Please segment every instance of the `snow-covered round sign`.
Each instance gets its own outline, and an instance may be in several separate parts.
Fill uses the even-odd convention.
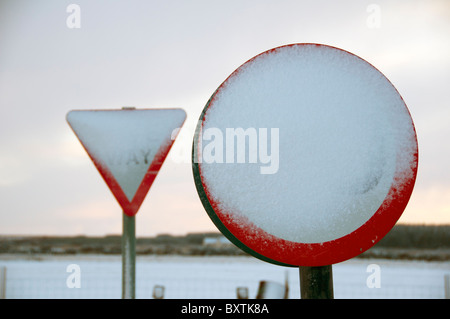
[[[404,101],[392,84],[381,72],[360,57],[338,48],[316,44],[293,44],[275,48],[260,54],[243,64],[226,79],[213,94],[201,114],[193,145],[193,170],[195,182],[202,203],[214,223],[225,236],[245,251],[265,261],[288,266],[318,266],[334,264],[351,258],[370,248],[389,232],[404,211],[411,195],[417,174],[418,152],[417,140],[413,122]]]
[[[161,167],[174,142],[176,134],[183,124],[187,114],[181,109],[121,109],[119,110],[72,110],[67,115],[67,121],[82,144],[123,210],[126,215],[132,216],[136,214]]]

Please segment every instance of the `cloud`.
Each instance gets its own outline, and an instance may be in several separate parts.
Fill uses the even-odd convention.
[[[415,189],[407,207],[400,220],[399,221],[403,223],[422,224],[450,224],[450,187],[445,188],[441,187],[432,187],[424,189]]]
[[[381,10],[381,27],[373,29],[367,26],[367,6],[373,2],[297,1],[243,1],[213,2],[205,0],[187,1],[81,1],[81,29],[69,29],[66,25],[68,3],[4,1],[0,4],[0,171],[0,197],[3,207],[0,217],[0,233],[110,233],[120,231],[120,208],[66,122],[65,114],[72,109],[114,108],[130,105],[138,107],[182,107],[188,112],[188,118],[164,165],[138,215],[145,225],[137,227],[142,234],[165,232],[186,232],[213,227],[198,198],[192,179],[190,155],[196,122],[201,111],[216,88],[240,65],[255,55],[275,46],[296,42],[318,42],[337,46],[359,55],[381,70],[394,84],[404,98],[413,116],[419,138],[419,173],[415,191],[405,214],[405,220],[420,222],[443,220],[450,223],[448,216],[450,146],[445,142],[450,136],[448,121],[450,53],[450,7],[447,1],[376,1]]]

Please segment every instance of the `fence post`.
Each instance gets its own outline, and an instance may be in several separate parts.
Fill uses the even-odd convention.
[[[0,299],[5,299],[6,297],[6,267],[4,266],[0,266]]]
[[[450,276],[449,274],[445,274],[447,275],[444,275],[444,289],[445,293],[444,298],[446,299],[450,299]]]

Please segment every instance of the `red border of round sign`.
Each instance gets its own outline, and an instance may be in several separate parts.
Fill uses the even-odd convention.
[[[243,217],[237,222],[235,217],[231,218],[225,213],[220,211],[219,204],[210,195],[202,174],[201,165],[197,166],[203,190],[213,210],[222,223],[237,240],[252,251],[278,263],[295,266],[321,266],[335,264],[357,256],[374,245],[390,231],[402,214],[408,202],[413,190],[417,174],[418,160],[418,149],[416,133],[412,119],[411,123],[415,138],[415,150],[412,156],[415,164],[409,179],[405,179],[398,170],[395,174],[394,181],[404,180],[404,184],[398,185],[394,182],[389,191],[384,202],[370,219],[351,233],[340,238],[322,243],[298,243],[282,239],[270,234],[256,226]],[[368,64],[382,75],[401,96],[389,80],[375,67],[363,59],[345,50],[322,44],[304,43],[300,44],[291,44],[274,48],[264,52],[247,61],[231,74],[219,87],[214,93],[202,114],[201,123],[202,127],[207,109],[213,104],[217,95],[230,79],[238,74],[243,66],[259,57],[271,53],[284,47],[304,45],[322,46],[339,50],[354,56]],[[409,111],[402,97],[402,103],[410,116]],[[286,252],[291,252],[287,256]]]

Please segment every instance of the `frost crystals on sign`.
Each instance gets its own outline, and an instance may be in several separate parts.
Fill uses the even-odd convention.
[[[107,110],[73,111],[68,113],[67,120],[93,161],[126,214],[132,216],[136,213],[158,172],[174,141],[172,133],[175,129],[181,127],[187,114],[181,109],[151,109],[133,110],[123,109],[121,110]]]

